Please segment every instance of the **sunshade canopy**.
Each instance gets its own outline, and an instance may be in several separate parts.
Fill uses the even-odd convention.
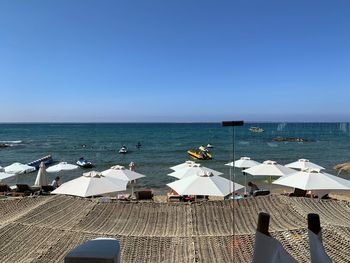
[[[249,157],[241,157],[240,159],[235,161],[234,163],[232,162],[226,164],[224,165],[230,166],[234,166],[238,168],[250,168],[260,164],[259,162],[253,160]]]
[[[38,173],[35,181],[34,186],[44,186],[48,185],[48,182],[46,172],[45,164],[42,161],[40,164]]]
[[[261,164],[252,167],[248,169],[244,170],[244,172],[250,174],[254,176],[283,176],[296,172],[296,171],[292,169],[279,164],[274,161],[268,160],[269,161],[265,161]]]
[[[193,165],[197,165],[199,164],[193,161],[187,160],[189,161],[186,161],[183,163],[170,167],[170,169],[175,171],[183,168],[189,167]]]
[[[327,173],[323,173],[318,169],[311,169],[303,171],[299,171],[284,177],[282,177],[273,182],[273,184],[286,186],[290,187],[297,188],[304,190],[350,190],[350,181],[344,179]]]
[[[226,196],[232,192],[244,188],[244,186],[235,183],[229,180],[219,176],[214,175],[211,173],[203,173],[205,174],[195,175],[189,176],[183,179],[167,184],[171,188],[179,194],[182,195],[199,195],[220,196]]]
[[[116,165],[117,166],[113,166],[109,169],[102,172],[102,174],[103,176],[116,178],[121,180],[132,181],[141,178],[145,177],[145,175],[143,175],[134,171],[126,169],[125,168],[124,166]]]
[[[49,167],[49,168],[46,169],[47,172],[58,172],[68,170],[73,170],[78,168],[78,166],[77,165],[69,164],[66,162],[60,162],[60,163]]]
[[[0,172],[0,180],[2,180],[10,178],[14,176],[16,176],[16,174],[11,174],[3,172]]]
[[[127,182],[126,180],[122,180],[114,178],[104,176],[100,173],[93,171],[92,172],[84,173],[83,176],[79,177],[75,179],[62,184],[62,185],[50,193],[55,194],[61,194],[78,196],[82,197],[86,197],[100,195],[113,192],[122,191],[126,190]]]
[[[35,167],[24,164],[18,163],[19,162],[15,163],[14,163],[8,166],[4,169],[6,173],[17,174],[21,174],[28,173],[32,172],[36,170]]]
[[[325,168],[309,161],[310,160],[304,159],[299,159],[298,161],[290,163],[285,165],[286,167],[298,169],[302,170],[309,169],[319,169],[321,170],[325,169]]]
[[[214,175],[221,175],[222,173],[206,167],[204,167],[199,164],[193,164],[191,165],[175,171],[167,175],[180,179],[181,179],[194,175],[198,175],[206,173],[211,173]]]

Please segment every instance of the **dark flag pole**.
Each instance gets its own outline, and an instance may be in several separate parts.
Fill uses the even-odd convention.
[[[244,125],[244,121],[223,121],[221,126],[228,127],[228,126],[232,127],[232,161],[233,163],[232,168],[230,166],[230,181],[232,181],[232,169],[233,167],[233,189],[231,189],[231,182],[230,185],[230,191],[232,194],[232,203],[233,223],[233,236],[232,245],[233,249],[232,252],[234,251],[235,243],[234,233],[235,233],[234,214],[234,205],[233,207],[234,202],[235,182],[235,168],[234,164],[235,158],[235,151],[234,147],[235,135],[235,126],[242,126]],[[232,254],[233,259],[232,257],[233,262],[235,262],[233,252]]]

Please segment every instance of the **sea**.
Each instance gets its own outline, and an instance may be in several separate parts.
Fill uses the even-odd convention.
[[[242,126],[232,127],[225,127],[220,123],[68,123],[32,124],[0,124],[0,144],[7,144],[11,147],[0,148],[0,166],[4,167],[15,162],[27,163],[47,155],[52,155],[55,164],[62,161],[74,164],[81,156],[95,164],[92,169],[79,169],[59,173],[63,182],[73,179],[90,170],[103,171],[114,165],[122,165],[128,167],[130,162],[136,163],[136,171],[147,176],[139,180],[138,187],[162,191],[167,189],[166,184],[175,180],[167,175],[171,172],[170,167],[190,159],[187,153],[188,149],[205,146],[209,143],[213,145],[212,152],[213,160],[199,161],[202,165],[213,169],[222,172],[224,177],[230,178],[230,173],[234,173],[236,182],[244,184],[244,177],[239,169],[232,171],[225,164],[246,155],[256,161],[273,160],[281,164],[286,164],[304,158],[325,167],[328,173],[335,174],[334,165],[350,161],[350,123],[285,123],[246,123]],[[8,184],[22,183],[33,184],[37,173],[33,172],[16,176],[6,180]],[[275,137],[296,138],[304,138],[303,142],[286,141],[282,142],[273,141]],[[118,154],[121,145],[126,145],[129,149],[128,154]],[[264,129],[263,133],[254,133],[248,130],[253,126]],[[350,174],[342,173],[342,177],[349,179]],[[49,174],[50,181],[58,174]],[[248,176],[248,180],[259,180]],[[137,148],[138,141],[142,147]]]

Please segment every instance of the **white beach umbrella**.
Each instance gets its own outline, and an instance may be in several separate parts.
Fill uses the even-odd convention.
[[[127,181],[104,176],[100,173],[93,171],[92,172],[84,173],[83,176],[77,178],[62,184],[62,185],[50,193],[55,194],[61,194],[78,196],[82,197],[86,197],[100,195],[113,192],[124,191],[126,190]]]
[[[38,173],[35,181],[34,186],[47,186],[48,184],[47,176],[46,174],[46,170],[44,162],[41,162],[40,164]]]
[[[77,165],[69,164],[66,162],[60,162],[60,163],[49,167],[49,168],[46,169],[47,172],[51,173],[63,171],[72,170],[77,169],[78,167]]]
[[[260,164],[259,162],[253,160],[249,157],[241,157],[241,158],[235,161],[236,162],[232,162],[225,164],[225,165],[233,167],[241,168],[245,177],[245,191],[246,193],[247,180],[247,176],[245,172],[245,169],[253,167]]]
[[[183,163],[170,167],[170,169],[175,171],[183,168],[189,167],[193,165],[195,165],[199,164],[193,161],[187,160],[189,161],[186,161]]]
[[[125,169],[125,167],[124,166],[116,165],[107,170],[103,171],[102,174],[103,175],[107,177],[110,177],[118,179],[127,181],[131,183],[132,191],[131,189],[131,194],[133,197],[134,193],[134,188],[133,181],[138,179],[141,178],[145,177],[145,175],[143,175],[132,170]],[[133,166],[129,167],[132,169],[135,167]]]
[[[16,174],[12,174],[3,172],[0,172],[0,181],[6,179],[10,178],[14,176],[16,176]]]
[[[350,190],[350,181],[327,173],[323,173],[318,169],[310,169],[303,171],[298,171],[294,173],[284,177],[282,177],[273,182],[273,184],[286,186],[294,188],[298,188],[304,190]]]
[[[204,167],[199,164],[193,164],[191,165],[175,171],[167,175],[180,179],[181,179],[185,178],[189,176],[203,174],[207,173],[211,173],[214,175],[221,175],[222,173],[206,167]]]
[[[226,196],[231,193],[232,189],[238,190],[244,188],[244,186],[240,185],[222,177],[215,175],[211,173],[206,172],[201,174],[189,176],[180,180],[167,184],[171,188],[179,194],[182,195],[197,195],[220,196]]]
[[[125,168],[124,166],[116,165],[117,166],[113,166],[109,169],[102,172],[102,176],[103,175],[107,177],[111,177],[116,178],[121,180],[132,181],[141,178],[145,177],[145,175],[143,175],[134,171],[126,169]]]
[[[292,169],[279,164],[274,161],[268,160],[266,161],[265,161],[261,164],[254,166],[248,169],[244,170],[244,172],[250,174],[254,176],[279,176],[279,177],[287,175],[296,172],[296,171]]]
[[[24,164],[19,163],[17,162],[5,167],[5,169],[4,169],[6,173],[17,174],[21,174],[28,173],[32,172],[36,170],[35,167]]]
[[[325,168],[309,161],[310,160],[304,159],[299,159],[298,161],[287,164],[284,166],[291,168],[303,170],[308,169],[319,169],[321,170],[325,169]]]
[[[271,176],[277,176],[279,177],[287,175],[296,172],[296,171],[292,169],[279,164],[274,161],[268,160],[263,162],[263,163],[244,170],[244,172],[254,176],[269,176],[269,180],[271,183],[272,179]]]
[[[243,169],[247,168],[251,168],[252,167],[261,164],[258,162],[253,160],[249,157],[241,157],[241,158],[235,161],[234,163],[232,162],[226,164],[224,165],[230,166],[234,166],[238,168],[243,168]]]

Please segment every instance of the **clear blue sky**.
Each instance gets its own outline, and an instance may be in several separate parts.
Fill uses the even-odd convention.
[[[235,0],[218,1],[192,0],[127,0],[123,1],[61,0],[0,0],[0,122],[13,121],[123,121],[219,121],[229,119],[242,119],[254,121],[350,121],[350,1],[344,0],[335,1],[291,0],[287,1]]]

